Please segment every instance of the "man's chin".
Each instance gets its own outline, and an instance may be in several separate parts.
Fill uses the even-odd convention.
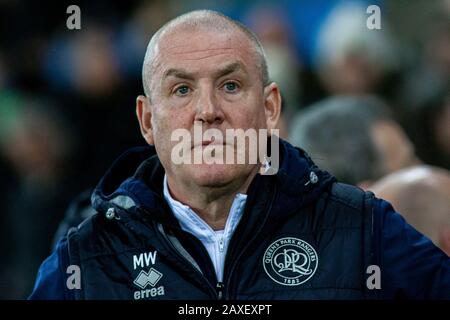
[[[189,174],[197,185],[205,187],[223,187],[231,183],[237,179],[245,179],[249,174],[251,170],[248,166],[242,165],[218,164],[201,164],[199,165],[192,165],[188,168]]]

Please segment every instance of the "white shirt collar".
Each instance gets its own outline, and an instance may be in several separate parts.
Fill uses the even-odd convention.
[[[224,230],[215,231],[196,213],[188,206],[172,198],[168,186],[166,174],[164,177],[163,188],[164,197],[168,203],[173,213],[178,220],[183,230],[192,234],[200,240],[204,245],[210,256],[216,270],[217,277],[221,282],[222,278],[224,262],[230,239],[236,228],[243,214],[247,198],[246,194],[237,193],[233,201],[225,226]]]
[[[207,235],[215,231],[211,227],[188,206],[172,198],[172,197],[169,191],[166,174],[164,177],[164,191],[163,189],[164,196],[175,216],[179,221],[183,230],[190,232],[201,237],[206,234]],[[246,194],[237,193],[231,207],[226,223],[224,231],[233,232],[241,218],[243,213],[247,197]]]

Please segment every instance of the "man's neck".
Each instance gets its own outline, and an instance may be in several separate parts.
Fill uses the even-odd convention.
[[[229,185],[218,188],[204,187],[197,187],[189,186],[183,187],[183,184],[177,182],[175,183],[171,181],[170,176],[167,176],[169,191],[173,199],[174,199],[188,206],[194,211],[214,230],[223,230],[225,226],[230,210],[237,193],[246,194],[250,184],[258,170],[254,170],[244,179],[239,183],[230,183]]]

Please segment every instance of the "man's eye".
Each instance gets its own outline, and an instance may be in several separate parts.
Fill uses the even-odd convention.
[[[224,87],[226,91],[232,93],[236,92],[239,88],[238,84],[235,82],[228,82],[224,84]]]
[[[189,88],[189,87],[184,85],[182,86],[181,86],[177,88],[176,87],[175,94],[179,96],[184,96],[188,94],[190,89]]]

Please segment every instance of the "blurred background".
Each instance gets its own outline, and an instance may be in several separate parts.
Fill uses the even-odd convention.
[[[306,150],[317,164],[329,170],[344,182],[358,185],[388,199],[415,226],[450,254],[450,86],[450,0],[348,0],[303,0],[252,1],[232,0],[205,1],[199,0],[184,1],[132,0],[115,3],[104,0],[61,2],[0,0],[0,299],[23,299],[30,293],[40,263],[52,250],[56,230],[65,216],[71,200],[95,185],[115,158],[128,148],[144,144],[135,117],[135,98],[142,93],[141,69],[147,43],[152,35],[163,23],[180,14],[195,9],[214,9],[244,23],[259,35],[267,54],[270,77],[280,85],[284,101],[283,117],[280,122],[281,136]],[[81,8],[81,30],[70,30],[66,27],[67,7],[75,3]],[[381,29],[370,30],[366,23],[371,13],[365,12],[370,4],[381,7]]]

